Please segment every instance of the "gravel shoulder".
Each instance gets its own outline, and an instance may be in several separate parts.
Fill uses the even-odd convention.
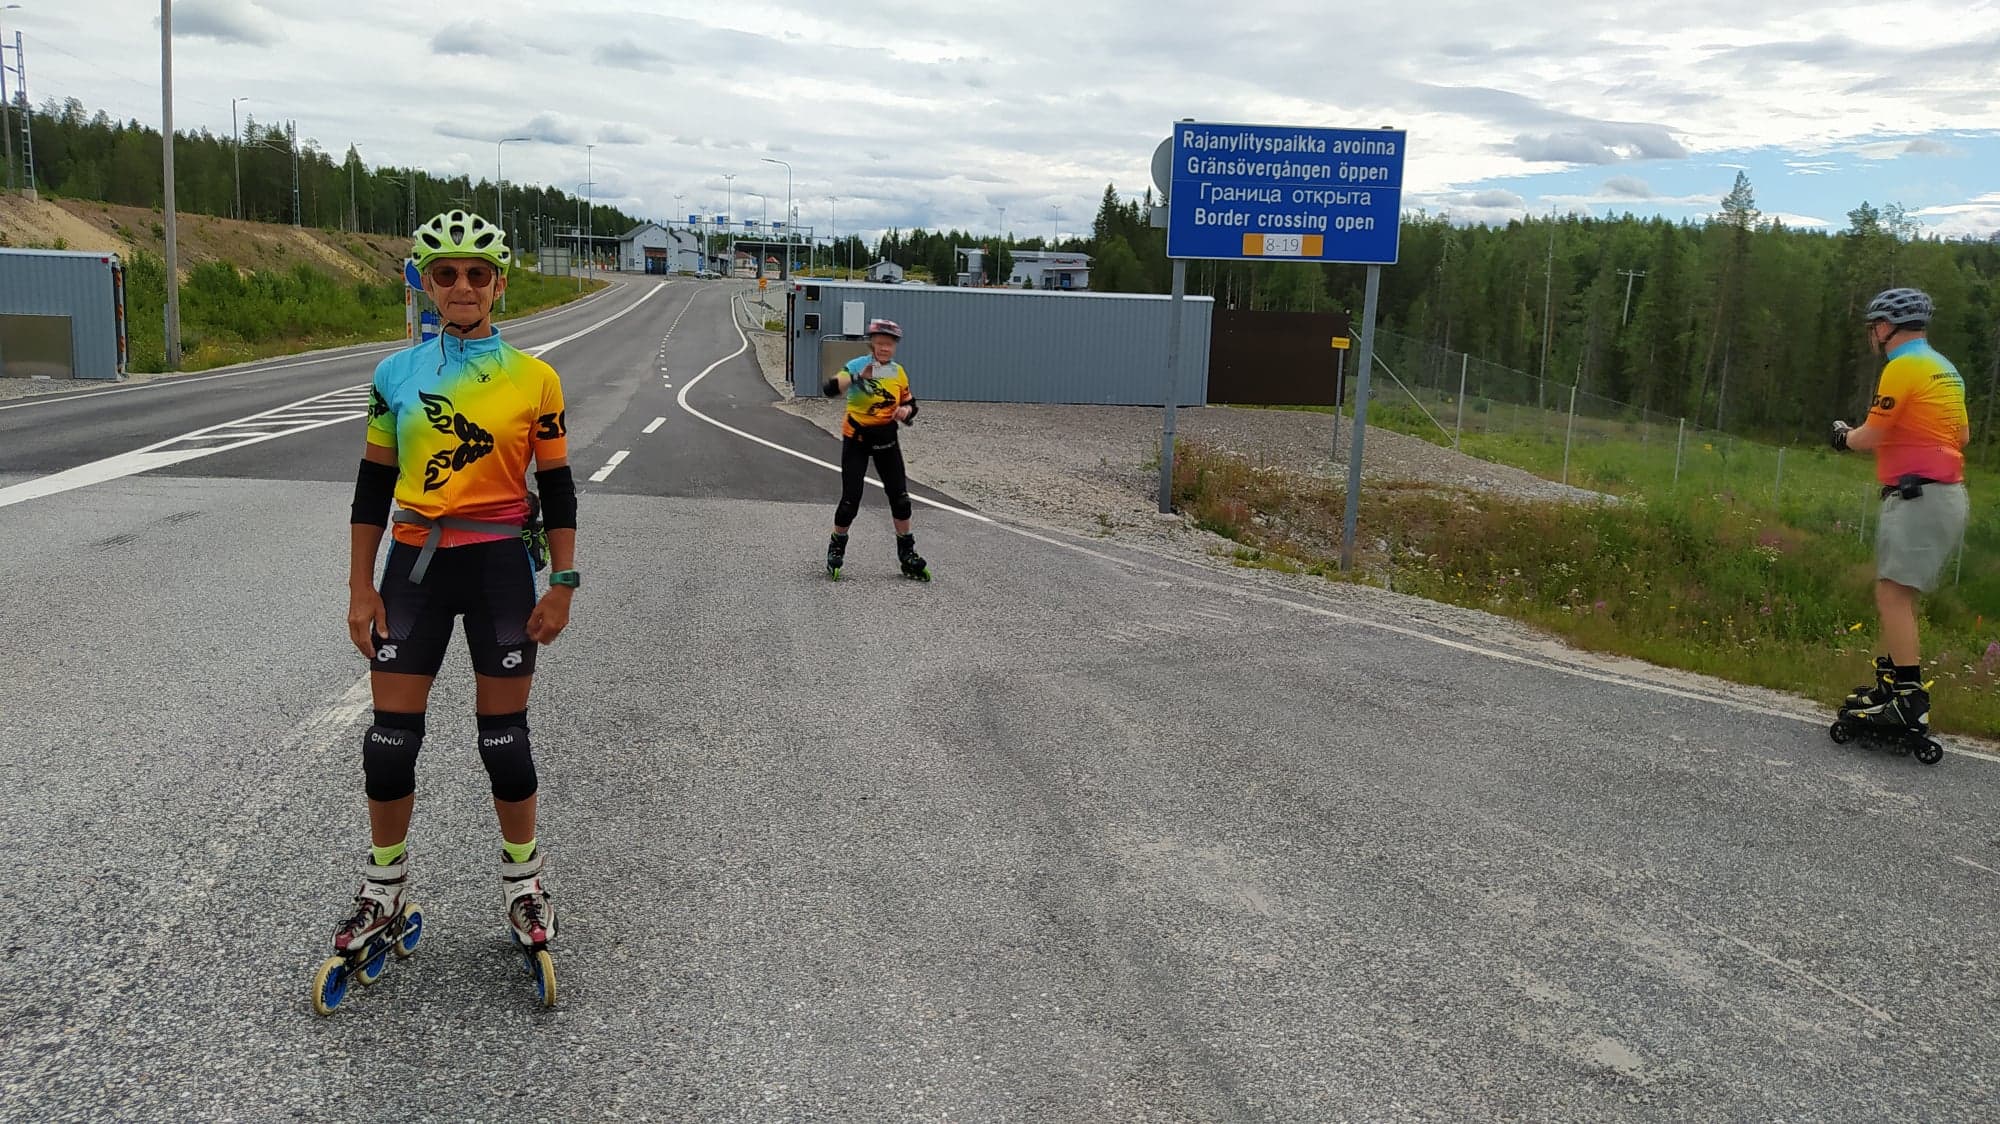
[[[1412,597],[1386,588],[1242,566],[1233,561],[1237,544],[1156,510],[1161,410],[1151,408],[930,402],[902,444],[911,477],[1010,522],[1104,539],[1172,561],[1197,564],[1267,590],[1467,640],[1517,654],[1803,717],[1830,718],[1822,704],[1795,695],[1726,682],[1633,659],[1579,650],[1550,634],[1494,614]],[[1346,477],[1346,461],[1328,456],[1333,416],[1299,411],[1207,407],[1177,411],[1177,433],[1247,456],[1271,468],[1323,477]],[[1612,497],[1558,484],[1521,470],[1489,463],[1398,433],[1370,427],[1364,452],[1364,479],[1421,483],[1547,502],[1602,502]],[[780,333],[749,331],[766,378],[781,398],[776,407],[838,434],[841,410],[836,400],[793,395],[784,377],[784,340]],[[1954,746],[2000,755],[2000,744],[1954,736]],[[1351,449],[1351,424],[1340,418],[1340,451]]]

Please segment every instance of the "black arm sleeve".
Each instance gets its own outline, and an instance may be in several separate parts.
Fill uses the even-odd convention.
[[[396,466],[382,464],[364,459],[360,462],[351,509],[351,523],[372,525],[386,528],[389,521],[389,514],[399,473]]]
[[[565,465],[558,468],[536,471],[536,477],[541,501],[544,526],[551,529],[559,528],[576,529],[578,504],[571,466]]]
[[[904,419],[905,426],[913,424],[919,411],[919,404],[913,397],[904,403],[907,407],[909,411],[908,417]]]

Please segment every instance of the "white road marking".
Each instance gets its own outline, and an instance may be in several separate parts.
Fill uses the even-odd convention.
[[[362,350],[343,350],[338,353],[308,359],[266,365],[259,363],[206,375],[165,378],[141,384],[82,393],[54,395],[0,406],[1,411],[53,405],[83,399],[199,383],[249,374],[265,373],[400,351],[409,346],[406,341]],[[512,329],[582,308],[615,290],[607,288],[582,299],[521,320],[506,322],[505,327]]]
[[[913,495],[913,500],[987,524],[1016,535],[1130,570],[1201,587],[1227,597],[1291,609],[1349,625],[1387,632],[1464,653],[1595,682],[1702,703],[1706,705],[1812,725],[1825,726],[1825,718],[1779,710],[1744,701],[1599,672],[1459,640],[1384,621],[1365,618],[1175,570],[1148,565],[1041,534],[1022,526]],[[716,421],[689,406],[685,397],[703,377],[749,348],[747,337],[737,326],[741,347],[708,367],[682,390],[677,400],[684,411],[716,427],[769,448],[837,472],[838,466]],[[1946,745],[1947,753],[2000,764],[2000,756]],[[866,482],[880,486],[872,477]]]
[[[677,404],[687,413],[713,426],[773,450],[820,466],[836,473],[841,472],[838,465],[789,448],[718,421],[688,405],[687,395],[705,378],[724,363],[740,355],[749,348],[748,340],[732,312],[731,318],[732,326],[739,334],[740,346],[736,351],[717,360],[687,383],[677,394]],[[990,518],[975,512],[938,502],[912,493],[910,498],[914,501],[984,523],[994,523]],[[864,481],[879,488],[884,487],[875,477],[866,477]]]
[[[656,417],[650,424],[646,426],[642,432],[646,434],[651,434],[655,432],[668,420],[664,417]]]
[[[138,449],[0,489],[0,507],[40,498],[319,428],[365,418],[367,410],[357,407],[331,416],[322,409],[299,409],[319,404],[333,397],[351,392],[354,388],[344,388],[239,419],[183,434]],[[247,432],[238,427],[251,422],[260,427]]]
[[[1983,865],[1961,856],[1952,856],[1953,860],[1959,863],[1985,872],[1991,874],[2000,875],[2000,871]]]
[[[535,348],[525,349],[527,354],[538,358],[557,347],[580,338],[632,312],[665,289],[669,283],[662,283],[650,289],[627,307],[587,327],[551,342]]]
[[[629,456],[629,450],[620,450],[613,454],[604,466],[589,478],[590,482],[601,482],[608,478],[616,468],[621,463]]]
[[[127,452],[0,489],[0,508],[11,505],[117,479],[323,427],[366,418],[370,384],[344,387],[256,414],[212,425]],[[627,314],[665,287],[664,283],[652,289],[624,309],[585,328],[527,353],[536,355],[587,334]],[[294,366],[354,357],[350,355],[311,360]]]

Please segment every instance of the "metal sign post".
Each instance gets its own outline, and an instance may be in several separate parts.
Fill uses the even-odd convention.
[[[1359,373],[1355,403],[1351,455],[1349,460],[1341,552],[1341,570],[1346,573],[1352,569],[1362,475],[1363,453],[1380,279],[1380,265],[1370,265],[1366,275],[1363,325],[1358,360]]]
[[[1167,252],[1180,278],[1185,259],[1361,264],[1369,266],[1360,350],[1341,569],[1351,568],[1381,266],[1398,261],[1406,132],[1394,129],[1367,130],[1211,123],[1183,119],[1175,124],[1168,145],[1154,155],[1156,182],[1164,153],[1168,181],[1158,184],[1167,194]],[[1180,382],[1171,382],[1163,438],[1161,511],[1169,511],[1173,401]],[[1179,315],[1177,303],[1169,365],[1177,356]],[[1336,454],[1339,416],[1335,411]]]
[[[1339,422],[1341,418],[1341,408],[1345,399],[1345,356],[1350,345],[1349,339],[1345,333],[1332,337],[1331,345],[1336,351],[1336,379],[1332,429],[1331,450],[1332,459],[1339,460]]]

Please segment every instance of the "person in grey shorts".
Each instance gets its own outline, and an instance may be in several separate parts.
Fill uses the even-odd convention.
[[[1922,678],[1917,619],[1918,595],[1935,591],[1951,554],[1961,546],[1969,509],[1962,450],[1970,440],[1964,383],[1956,368],[1929,344],[1926,329],[1935,312],[1931,298],[1916,289],[1894,288],[1877,295],[1864,314],[1872,348],[1887,360],[1866,423],[1858,429],[1836,420],[1831,437],[1835,449],[1874,452],[1883,499],[1877,538],[1877,602],[1887,654],[1876,659],[1876,681],[1849,694],[1842,711],[1866,723],[1908,729],[1929,729],[1930,699]]]

